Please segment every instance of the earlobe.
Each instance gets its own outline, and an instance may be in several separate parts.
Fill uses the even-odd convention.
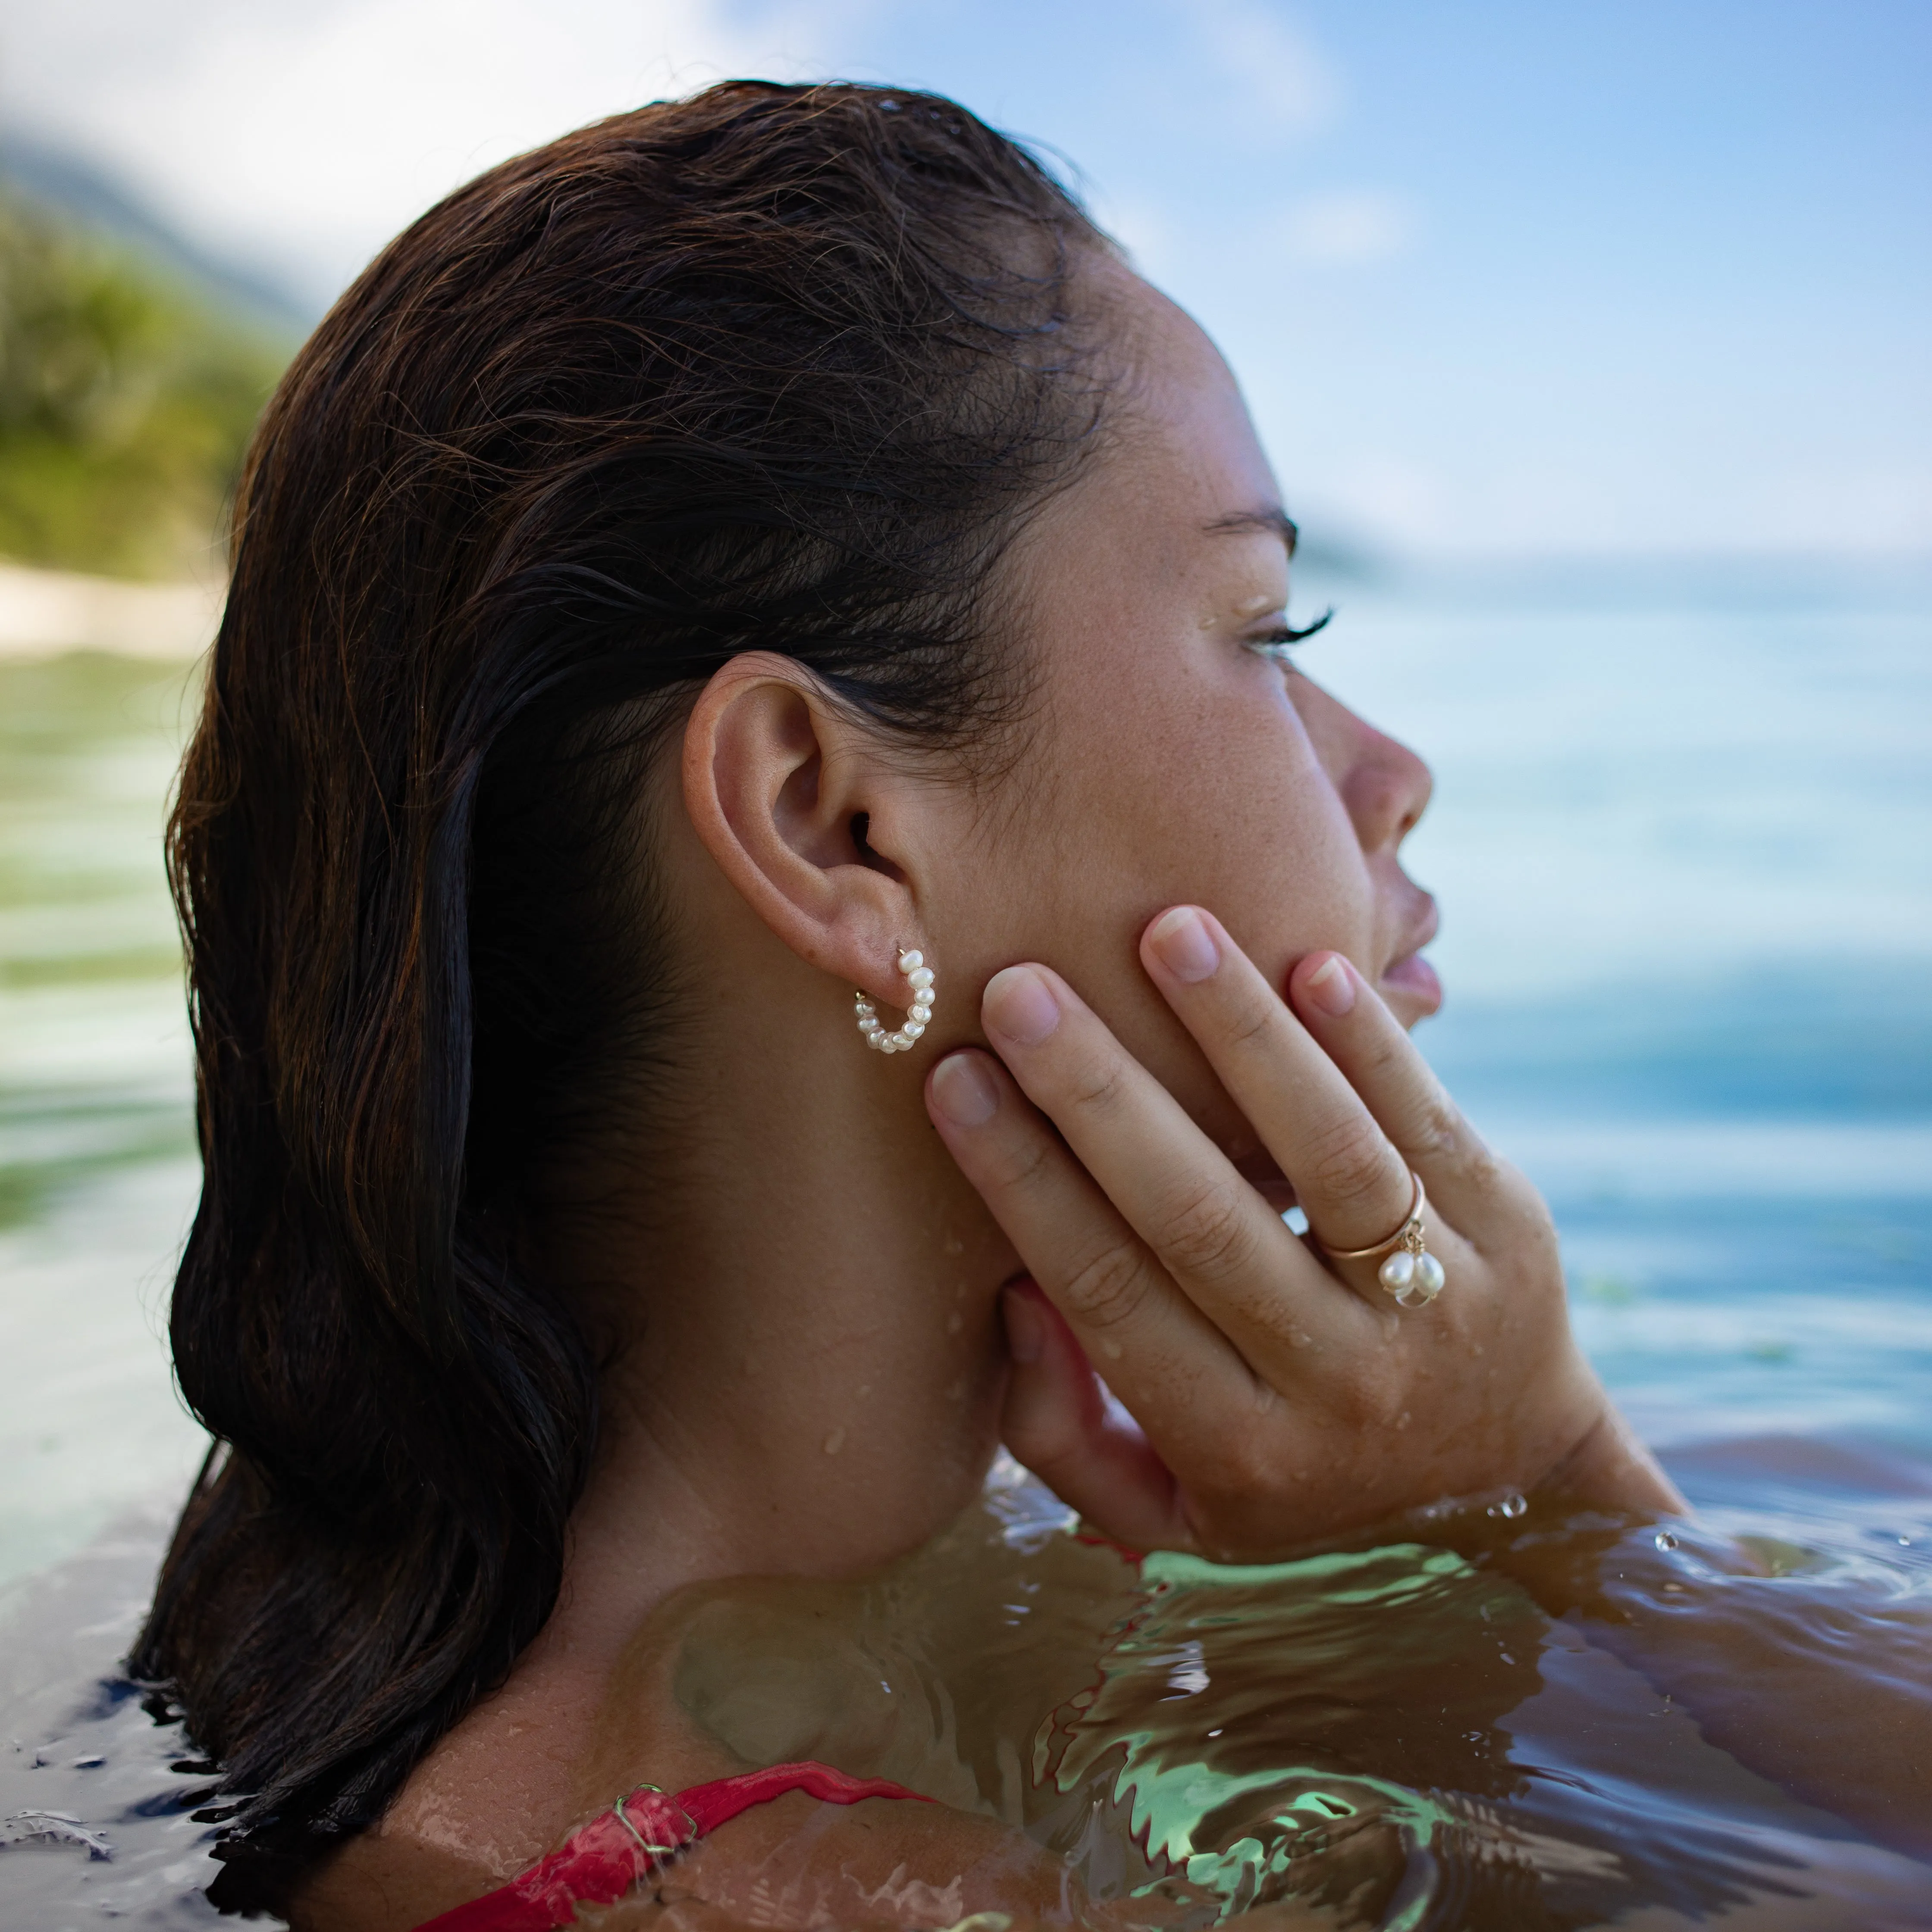
[[[778,938],[810,964],[896,1004],[898,950],[917,943],[911,881],[901,844],[910,801],[904,776],[891,770],[863,724],[848,716],[804,667],[775,652],[742,653],[716,672],[694,705],[684,732],[682,765],[682,798],[693,828],[728,880]]]

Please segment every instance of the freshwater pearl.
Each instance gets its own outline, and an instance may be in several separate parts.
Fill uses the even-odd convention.
[[[904,1021],[896,1030],[889,1030],[878,1018],[873,1003],[861,992],[854,992],[856,1024],[868,1047],[886,1054],[910,1051],[925,1031],[933,1013],[935,973],[924,964],[922,952],[910,949],[899,954],[897,966],[912,989]]]
[[[1416,1287],[1423,1292],[1426,1299],[1432,1299],[1442,1288],[1445,1279],[1444,1270],[1437,1257],[1426,1251],[1416,1257],[1414,1277]]]
[[[1399,1249],[1383,1260],[1378,1270],[1378,1278],[1382,1286],[1391,1294],[1399,1296],[1410,1288],[1418,1273],[1418,1258],[1405,1249]]]

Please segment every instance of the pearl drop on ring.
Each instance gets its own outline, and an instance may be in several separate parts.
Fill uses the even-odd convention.
[[[1402,1224],[1386,1240],[1354,1251],[1329,1249],[1311,1234],[1310,1238],[1330,1261],[1379,1261],[1376,1277],[1380,1286],[1403,1308],[1420,1308],[1431,1302],[1442,1290],[1447,1276],[1440,1260],[1426,1250],[1424,1217],[1427,1203],[1420,1176],[1412,1171],[1412,1200]]]
[[[862,989],[855,991],[855,1011],[858,1029],[868,1047],[888,1054],[909,1050],[922,1035],[932,1017],[934,1001],[934,972],[926,964],[922,952],[916,950],[902,950],[898,956],[898,968],[912,992],[904,1021],[896,1030],[888,1031],[879,1018],[874,1004]]]

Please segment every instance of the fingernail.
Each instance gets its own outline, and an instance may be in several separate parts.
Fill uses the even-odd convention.
[[[983,1015],[989,1029],[1023,1046],[1036,1046],[1047,1039],[1058,1025],[1061,1012],[1052,989],[1042,975],[1030,967],[1018,966],[1002,970],[989,981],[984,998]]]
[[[991,1118],[998,1106],[998,1088],[988,1070],[974,1052],[958,1052],[938,1063],[931,1077],[931,1090],[934,1104],[949,1123],[962,1128],[977,1127]]]
[[[1340,955],[1332,955],[1304,982],[1304,989],[1313,1004],[1331,1016],[1340,1017],[1350,1012],[1356,1002],[1356,992],[1353,974]]]
[[[1151,947],[1166,968],[1183,982],[1197,983],[1214,974],[1222,961],[1220,950],[1204,920],[1195,908],[1184,906],[1172,908],[1160,916],[1150,929],[1148,937]]]
[[[1002,1309],[1010,1354],[1016,1363],[1028,1365],[1040,1359],[1046,1342],[1046,1324],[1031,1296],[1021,1288],[1009,1288],[1002,1296]]]

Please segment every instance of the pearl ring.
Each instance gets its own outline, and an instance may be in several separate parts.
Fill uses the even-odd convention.
[[[1413,1195],[1410,1208],[1396,1232],[1383,1240],[1355,1250],[1334,1250],[1316,1240],[1316,1244],[1330,1261],[1383,1259],[1377,1272],[1379,1284],[1403,1308],[1419,1308],[1433,1300],[1444,1284],[1445,1274],[1441,1262],[1426,1249],[1423,1216],[1427,1204],[1421,1177],[1411,1169]]]

